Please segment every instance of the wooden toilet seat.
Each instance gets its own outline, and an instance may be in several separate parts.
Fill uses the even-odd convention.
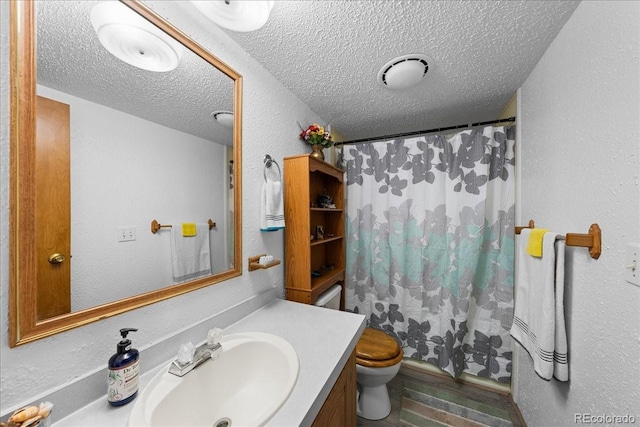
[[[396,340],[382,331],[367,327],[364,331],[356,346],[356,363],[362,366],[376,368],[392,366],[401,361],[403,357],[403,352]]]

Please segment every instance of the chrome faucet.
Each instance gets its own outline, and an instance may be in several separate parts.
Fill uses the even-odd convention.
[[[193,351],[193,347],[191,343],[188,343],[194,355],[189,354],[186,358],[182,352],[189,351],[189,347],[181,348],[179,355],[170,365],[168,372],[174,375],[181,377],[185,375],[203,363],[212,358],[213,354],[222,349],[222,345],[218,342],[221,336],[221,330],[217,329],[213,329],[209,331],[207,342],[200,345]]]

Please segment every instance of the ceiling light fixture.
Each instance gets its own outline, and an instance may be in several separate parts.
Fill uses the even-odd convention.
[[[131,65],[145,70],[157,72],[165,72],[173,70],[178,66],[184,49],[182,45],[155,26],[121,3],[116,1],[107,1],[94,6],[91,11],[91,22],[98,36],[100,43],[113,55],[119,59]]]
[[[382,84],[394,90],[402,90],[413,86],[419,83],[426,75],[433,62],[430,58],[425,55],[419,54],[411,54],[398,57],[386,63],[378,73],[377,80]]]
[[[229,30],[241,32],[248,32],[257,30],[263,26],[267,21],[275,1],[259,0],[250,1],[242,0],[223,0],[203,1],[191,0],[191,3],[204,15],[218,25]]]
[[[233,128],[234,120],[234,114],[230,111],[214,111],[211,115],[211,117],[224,127],[229,128]]]

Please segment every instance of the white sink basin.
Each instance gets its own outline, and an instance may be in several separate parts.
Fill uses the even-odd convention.
[[[263,426],[278,410],[288,398],[297,380],[299,364],[296,352],[286,340],[274,335],[263,333],[244,333],[224,336],[221,342],[224,351],[217,360],[209,360],[182,377],[168,373],[168,366],[155,376],[136,399],[129,420],[129,426]]]

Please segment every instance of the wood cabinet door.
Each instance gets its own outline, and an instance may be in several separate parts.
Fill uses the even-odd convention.
[[[312,425],[314,427],[330,427],[335,426],[354,427],[357,425],[356,404],[356,373],[355,350],[354,350],[335,384]]]

